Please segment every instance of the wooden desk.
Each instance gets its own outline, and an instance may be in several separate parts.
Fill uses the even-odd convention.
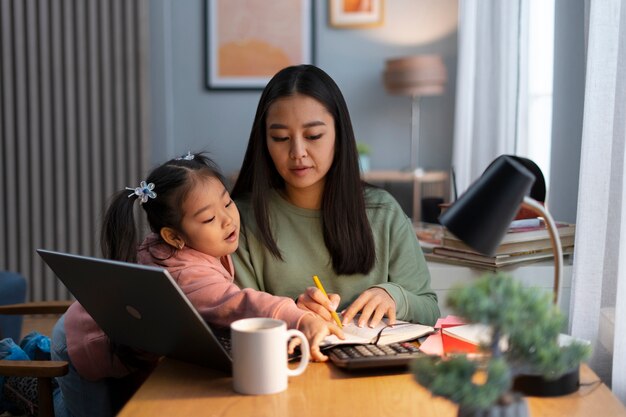
[[[410,374],[354,374],[343,372],[331,365],[323,363],[312,363],[303,375],[291,378],[288,389],[281,393],[263,396],[245,396],[234,393],[232,389],[232,379],[218,372],[172,360],[166,359],[158,367],[120,413],[117,417],[168,416],[263,416],[272,417],[291,416],[306,417],[335,416],[406,416],[435,417],[456,416],[456,406],[446,400],[431,397],[430,393],[415,382]],[[626,417],[626,409],[589,368],[584,365],[581,369],[581,382],[584,386],[577,392],[567,396],[546,399],[529,398],[530,417],[550,416],[555,417],[599,416]]]
[[[413,189],[412,216],[413,221],[421,221],[421,200],[423,196],[434,196],[443,198],[444,202],[449,202],[449,174],[445,171],[417,171],[413,172],[409,171],[380,170],[376,171],[367,171],[362,174],[362,180],[373,183],[413,183]],[[433,190],[428,193],[423,193],[422,187],[425,185],[432,186]]]

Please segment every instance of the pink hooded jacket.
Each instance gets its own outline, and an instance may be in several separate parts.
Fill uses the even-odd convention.
[[[284,320],[289,328],[297,328],[301,318],[308,313],[298,308],[293,300],[250,289],[240,289],[234,282],[233,264],[230,255],[220,259],[210,256],[187,247],[181,250],[174,250],[168,245],[162,242],[157,234],[150,234],[139,248],[137,257],[138,263],[166,268],[200,314],[209,324],[226,328],[235,320],[251,317],[270,317]],[[121,377],[127,375],[130,371],[111,350],[108,338],[79,303],[75,302],[68,310],[65,316],[65,328],[68,352],[73,365],[81,376],[89,380],[96,380],[106,377]]]

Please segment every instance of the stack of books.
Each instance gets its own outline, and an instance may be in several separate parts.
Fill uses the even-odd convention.
[[[442,245],[443,233],[443,227],[439,224],[430,223],[422,222],[414,222],[413,226],[417,237],[421,247],[424,253],[428,253],[432,252],[433,248],[437,247]]]
[[[493,256],[487,256],[475,251],[465,244],[444,227],[440,246],[435,246],[430,253],[426,254],[427,259],[464,264],[493,269],[517,263],[535,261],[553,257],[553,249],[548,231],[542,219],[527,219],[514,221]],[[575,234],[575,225],[561,222],[556,223],[564,255],[573,254]]]

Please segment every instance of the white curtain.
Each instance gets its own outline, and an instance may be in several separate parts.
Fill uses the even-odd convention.
[[[571,330],[573,335],[592,341],[594,351],[590,365],[613,390],[622,402],[626,404],[626,166],[625,162],[626,140],[626,5],[620,0],[587,0],[587,23],[588,27],[585,95],[576,242],[570,311]]]
[[[519,69],[528,67],[520,62],[525,59],[524,42],[520,42],[524,34],[527,5],[525,1],[481,0],[459,0],[459,17],[457,89],[453,154],[453,167],[455,171],[457,191],[461,193],[477,178],[496,157],[502,154],[514,154],[516,150],[517,127],[521,109],[527,108],[524,84],[526,77]]]

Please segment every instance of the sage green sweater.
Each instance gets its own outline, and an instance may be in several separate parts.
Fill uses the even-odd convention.
[[[295,298],[308,287],[313,285],[312,276],[318,275],[327,292],[340,294],[341,300],[338,312],[347,307],[365,290],[372,287],[380,287],[387,291],[395,301],[398,319],[430,325],[435,323],[440,314],[436,295],[430,287],[430,277],[425,260],[411,223],[395,199],[383,189],[367,188],[365,193],[367,212],[374,238],[376,251],[376,262],[369,274],[337,275],[333,270],[329,253],[324,243],[321,226],[321,212],[317,210],[303,209],[290,204],[273,190],[269,198],[269,210],[274,237],[283,257],[283,261],[273,257],[257,237],[253,212],[249,199],[236,200],[243,224],[239,248],[233,256],[235,267],[235,280],[240,286],[252,288],[283,296]]]

